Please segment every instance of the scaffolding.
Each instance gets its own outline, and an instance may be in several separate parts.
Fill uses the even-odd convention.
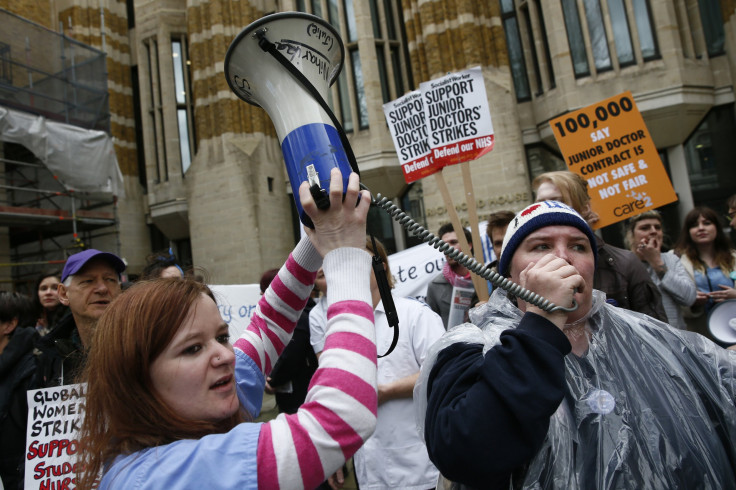
[[[105,53],[18,16],[4,9],[0,9],[0,68],[0,105],[81,127],[109,132],[110,120]]]
[[[0,282],[13,283],[2,288],[28,291],[38,273],[51,267],[60,268],[69,255],[93,245],[95,239],[114,234],[114,242],[118,243],[117,197],[122,191],[122,177],[112,176],[113,187],[101,185],[113,165],[119,174],[109,134],[110,121],[105,53],[22,18],[0,8],[0,98],[0,123],[4,112],[15,116],[11,124],[0,125],[0,254],[8,260],[0,259]],[[93,140],[102,147],[85,154],[82,149]]]

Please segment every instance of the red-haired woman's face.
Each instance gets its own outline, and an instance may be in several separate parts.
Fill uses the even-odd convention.
[[[233,348],[229,341],[228,326],[223,320],[214,301],[203,293],[190,309],[188,315],[170,343],[151,365],[151,376],[154,388],[169,406],[183,417],[192,420],[204,420],[216,422],[231,416],[239,410],[239,401],[236,393],[234,373],[235,358]]]
[[[52,309],[57,307],[60,303],[58,296],[58,286],[60,282],[58,278],[54,276],[50,276],[45,278],[40,282],[37,293],[42,306],[47,309]]]
[[[715,223],[706,218],[702,215],[700,215],[694,225],[689,230],[690,236],[693,242],[697,245],[707,245],[714,242],[716,237],[717,232]]]

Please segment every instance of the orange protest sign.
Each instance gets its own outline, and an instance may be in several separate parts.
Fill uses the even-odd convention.
[[[587,182],[592,208],[601,218],[593,227],[597,229],[623,220],[647,210],[656,208],[677,200],[676,195],[641,115],[629,91],[549,121],[569,170],[581,175]]]

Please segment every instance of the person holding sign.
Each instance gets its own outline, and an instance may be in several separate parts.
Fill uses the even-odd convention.
[[[415,393],[419,422],[431,458],[442,474],[462,488],[526,488],[545,489],[734,488],[736,469],[736,352],[725,350],[694,333],[677,330],[645,315],[610,305],[592,286],[597,256],[594,234],[580,214],[558,201],[543,201],[529,206],[517,214],[507,230],[499,263],[499,273],[560,306],[578,305],[574,311],[550,313],[496,288],[487,304],[471,310],[472,323],[458,326],[433,345],[422,369]]]
[[[602,238],[596,235],[596,247],[600,259],[597,263],[594,283],[594,287],[606,294],[606,300],[613,305],[643,313],[662,321],[667,321],[667,316],[664,310],[660,292],[651,280],[647,271],[637,256],[631,252],[605,243]],[[575,173],[568,171],[542,173],[533,180],[532,187],[536,194],[537,202],[545,200],[557,200],[572,207],[592,226],[600,219],[592,208],[587,189],[589,184]]]
[[[375,429],[377,405],[375,336],[369,284],[371,257],[363,249],[370,195],[360,191],[358,175],[351,174],[344,200],[340,171],[332,169],[328,210],[318,210],[305,182],[300,189],[301,204],[316,226],[300,241],[263,296],[247,330],[233,345],[209,288],[191,279],[170,279],[138,283],[121,295],[100,319],[83,378],[88,384],[81,443],[83,471],[78,488],[89,490],[102,471],[99,488],[143,488],[150,489],[203,488],[313,488],[320,484],[362,445]],[[268,423],[250,422],[258,415],[266,377],[289,339],[312,289],[316,271],[323,266],[328,283],[328,330],[326,344],[306,401],[296,414],[282,414]]]
[[[446,255],[446,260],[441,273],[435,276],[427,287],[426,302],[435,313],[439,314],[446,329],[461,323],[465,320],[465,314],[472,299],[465,305],[456,303],[455,299],[460,297],[461,293],[458,289],[469,292],[471,296],[475,294],[475,290],[471,280],[471,271],[454,259]],[[443,241],[457,250],[461,250],[456,231],[451,223],[447,223],[441,226],[437,234]],[[473,249],[472,236],[470,231],[463,229],[471,254]],[[454,310],[452,306],[456,306],[459,313],[450,318],[450,313]]]

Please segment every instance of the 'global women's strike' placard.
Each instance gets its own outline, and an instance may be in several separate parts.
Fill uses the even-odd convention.
[[[24,488],[28,490],[34,489],[47,490],[70,489],[76,488],[76,476],[79,471],[77,460],[77,455],[79,448],[79,433],[85,410],[85,384],[75,384],[36,390],[29,390],[27,394],[29,410],[26,443]]]
[[[599,221],[593,224],[593,228],[600,228],[677,200],[676,195],[641,115],[635,104],[631,92],[626,92],[549,121],[551,127],[569,169],[583,177],[587,182],[592,208],[599,216]]]

